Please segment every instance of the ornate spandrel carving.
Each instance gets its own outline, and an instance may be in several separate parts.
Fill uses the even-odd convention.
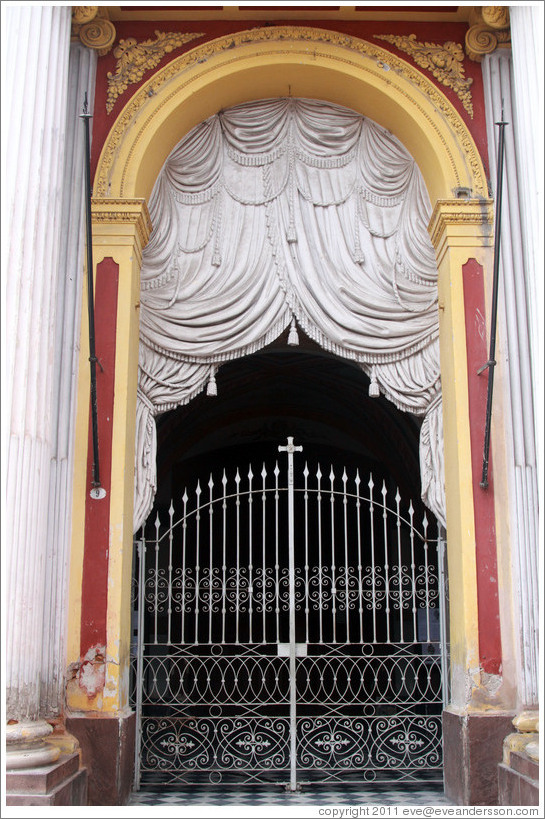
[[[117,150],[127,128],[131,127],[135,118],[152,97],[160,91],[162,85],[184,70],[205,62],[227,51],[231,52],[241,46],[258,45],[265,43],[282,43],[290,53],[300,44],[311,45],[315,55],[320,55],[322,44],[337,46],[346,49],[347,60],[363,57],[368,58],[378,66],[384,66],[385,60],[395,73],[403,76],[427,97],[448,121],[459,139],[474,181],[473,194],[487,196],[487,187],[479,156],[472,141],[468,135],[459,114],[434,83],[420,71],[392,53],[388,53],[380,46],[343,34],[326,30],[293,26],[276,26],[244,31],[193,47],[158,70],[143,86],[135,92],[113,125],[98,166],[95,187],[97,195],[106,196],[109,183],[108,179],[115,160]],[[406,91],[402,91],[409,105],[414,98]],[[122,181],[120,191],[124,192],[126,182]],[[434,120],[427,116],[432,128]]]
[[[100,57],[107,54],[112,47],[116,36],[116,30],[114,25],[108,18],[107,8],[95,6],[74,6],[72,12],[72,29],[71,34],[74,39],[78,39],[87,47],[97,51]]]
[[[463,65],[464,53],[461,45],[452,41],[441,44],[417,42],[415,34],[401,36],[391,35],[375,35],[376,39],[381,39],[394,45],[400,50],[410,55],[417,65],[427,70],[446,87],[451,88],[457,95],[468,113],[473,117],[473,108],[470,88],[474,80],[465,77],[465,70]]]
[[[176,32],[166,33],[155,30],[156,40],[151,39],[138,43],[136,39],[131,37],[120,41],[113,53],[117,60],[115,72],[108,72],[108,94],[106,106],[107,112],[110,113],[118,97],[127,89],[128,85],[140,82],[145,72],[155,68],[163,57],[168,53],[197,38],[205,36],[201,33],[182,33]]]
[[[471,60],[480,62],[486,54],[492,54],[498,46],[509,46],[511,41],[509,25],[509,14],[508,7],[482,6],[484,7],[473,7],[469,18],[471,25],[466,34],[465,47],[467,55]]]

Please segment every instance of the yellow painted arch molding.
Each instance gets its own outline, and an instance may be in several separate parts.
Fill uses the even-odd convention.
[[[475,144],[462,118],[443,93],[420,71],[401,59],[367,41],[323,29],[285,26],[249,30],[219,38],[190,50],[153,75],[131,98],[120,113],[108,135],[99,159],[94,186],[95,197],[148,199],[161,167],[172,149],[194,126],[222,109],[253,100],[283,96],[320,99],[348,107],[377,122],[397,136],[415,159],[421,170],[432,202],[454,198],[456,188],[469,188],[473,198],[487,197],[487,187],[483,165]]]

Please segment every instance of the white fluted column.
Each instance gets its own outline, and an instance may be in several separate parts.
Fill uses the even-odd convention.
[[[514,91],[513,115],[519,177],[519,194],[522,219],[523,250],[527,272],[526,283],[528,294],[528,316],[530,331],[533,372],[537,384],[542,377],[543,322],[538,311],[542,308],[544,295],[543,272],[544,237],[543,233],[544,215],[543,190],[544,165],[543,161],[544,137],[543,109],[544,103],[544,45],[543,41],[544,15],[543,5],[539,3],[532,6],[514,5],[509,7],[513,66],[512,79]],[[539,451],[543,457],[542,423],[537,424]],[[543,418],[543,401],[540,406],[541,413],[536,412],[536,420]]]
[[[532,298],[534,270],[529,264],[523,235],[524,211],[520,195],[520,146],[517,139],[512,82],[512,64],[510,51],[499,49],[482,61],[491,180],[496,197],[496,163],[499,130],[495,123],[501,120],[503,106],[504,120],[509,123],[505,128],[504,180],[501,231],[500,271],[499,330],[505,340],[505,358],[500,362],[506,372],[504,400],[511,410],[506,416],[509,482],[513,489],[510,500],[510,527],[512,562],[518,621],[518,675],[517,686],[520,706],[532,706],[538,703],[538,496],[535,427],[535,394],[532,367],[531,325],[529,315],[533,309]]]
[[[47,529],[50,493],[50,467],[52,436],[52,393],[57,323],[57,292],[60,246],[71,7],[21,6],[6,9],[5,36],[12,61],[3,79],[10,109],[6,150],[6,189],[8,232],[4,277],[6,283],[5,310],[7,406],[9,414],[9,441],[7,445],[5,550],[6,558],[6,708],[9,725],[6,739],[20,743],[20,751],[7,761],[8,768],[32,765],[34,749],[47,733],[47,724],[41,719],[40,702],[43,639],[42,624],[46,593]],[[44,747],[33,758],[39,765],[57,757],[59,749]]]
[[[78,363],[85,239],[85,157],[84,126],[80,117],[86,92],[91,113],[93,108],[97,53],[77,42],[71,44],[70,51],[66,130],[65,165],[61,225],[56,315],[57,328],[53,374],[53,395],[50,466],[45,591],[43,622],[41,688],[41,713],[46,716],[55,716],[61,713],[64,693],[65,655],[65,641],[68,613],[66,609],[71,530],[72,478],[74,458],[74,432],[76,401],[76,383]]]

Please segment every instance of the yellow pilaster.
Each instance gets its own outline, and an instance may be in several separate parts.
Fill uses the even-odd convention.
[[[93,251],[95,264],[107,257],[112,257],[119,266],[119,286],[117,315],[114,411],[112,437],[112,459],[107,619],[107,641],[105,685],[101,710],[110,712],[125,709],[128,705],[128,691],[130,648],[130,600],[133,541],[133,513],[136,399],[138,364],[140,275],[142,252],[152,230],[145,199],[107,199],[93,200]]]
[[[492,260],[493,230],[492,200],[457,199],[437,201],[428,227],[437,256],[441,368],[444,422],[444,444],[449,588],[456,593],[450,595],[451,706],[455,709],[466,709],[472,690],[480,684],[475,534],[468,391],[468,378],[462,266],[472,257],[486,269]]]
[[[68,685],[67,704],[72,711],[120,712],[128,707],[128,694],[130,646],[130,599],[132,568],[135,419],[138,363],[140,270],[143,249],[149,238],[151,223],[144,199],[93,199],[92,207],[93,229],[93,261],[95,268],[104,258],[112,258],[119,267],[119,282],[116,324],[116,339],[109,538],[107,610],[107,641],[104,662],[105,685],[101,694],[91,699],[75,685]],[[79,638],[83,557],[83,526],[86,496],[85,478],[88,426],[88,390],[82,386],[83,399],[79,403],[77,429],[82,445],[78,451],[85,453],[77,470],[74,506],[74,513],[81,522],[79,543],[73,543],[73,559],[71,575],[71,601],[74,605],[74,617],[70,619],[68,663],[79,663]],[[87,363],[88,347],[82,340],[82,365]],[[80,366],[80,372],[85,371],[85,366]]]

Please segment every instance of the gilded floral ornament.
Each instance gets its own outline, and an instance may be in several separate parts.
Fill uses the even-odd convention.
[[[131,84],[139,82],[142,78],[145,72],[154,68],[166,54],[197,38],[205,36],[201,33],[166,33],[155,30],[156,40],[150,39],[140,43],[134,38],[128,38],[120,41],[113,53],[117,60],[116,71],[107,73],[108,81],[107,112],[110,113],[116,100],[127,88]]]
[[[492,54],[498,46],[510,46],[509,12],[507,7],[485,7],[473,7],[469,17],[470,27],[466,34],[465,45],[467,55],[471,60],[480,62],[486,54]]]
[[[457,95],[468,113],[473,119],[473,108],[470,87],[473,81],[471,78],[466,78],[463,64],[464,52],[460,44],[449,41],[443,45],[417,42],[415,34],[401,36],[391,35],[375,35],[376,38],[389,42],[412,57],[416,64],[423,68],[428,70],[445,86],[452,89]]]

